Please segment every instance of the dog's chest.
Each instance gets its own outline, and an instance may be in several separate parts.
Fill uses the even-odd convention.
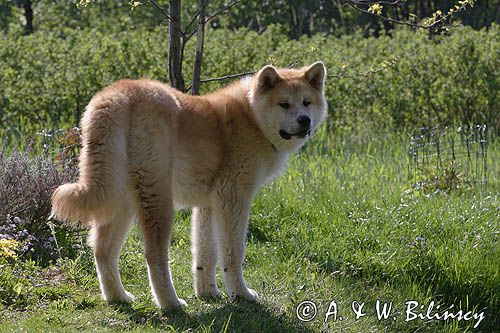
[[[244,188],[250,193],[256,193],[260,187],[280,174],[284,168],[286,158],[285,154],[276,153],[272,155],[263,156],[257,152],[251,153],[232,153],[230,158],[222,154],[216,155],[206,150],[200,150],[196,152],[186,150],[176,154],[172,176],[172,188],[174,201],[177,207],[209,206],[211,202],[211,196],[214,190],[224,190],[218,187],[239,187]]]

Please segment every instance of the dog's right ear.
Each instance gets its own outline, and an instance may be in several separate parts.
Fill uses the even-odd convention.
[[[282,80],[276,68],[270,65],[266,65],[258,74],[257,82],[257,86],[258,90],[264,90],[262,91],[270,90],[276,86],[276,84]]]

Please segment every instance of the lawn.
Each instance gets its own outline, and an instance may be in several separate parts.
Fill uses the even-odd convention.
[[[408,174],[408,136],[390,135],[352,138],[323,130],[291,160],[285,174],[262,190],[253,202],[244,270],[248,285],[260,294],[259,303],[231,302],[224,298],[207,302],[195,299],[190,270],[189,211],[178,211],[171,249],[172,272],[178,295],[189,303],[183,311],[162,312],[155,308],[150,294],[140,234],[135,226],[123,250],[120,264],[125,287],[138,298],[132,305],[109,306],[100,300],[97,280],[89,247],[84,247],[76,258],[62,258],[50,267],[42,268],[32,262],[10,261],[0,266],[0,283],[13,288],[0,287],[0,294],[6,306],[0,312],[0,332],[44,331],[59,332],[91,331],[244,332],[492,332],[500,328],[499,200],[500,151],[498,141],[490,144],[488,153],[489,182],[486,187],[467,187],[463,190],[424,192],[412,189],[412,181]],[[462,310],[463,319],[433,320],[412,317],[420,313],[423,318],[428,313],[435,319],[447,309],[457,315]],[[392,307],[386,319],[377,319],[377,301]],[[313,302],[317,310],[315,317],[312,308],[296,307],[305,300]],[[304,323],[297,318],[297,313],[302,316],[312,320]],[[415,304],[419,304],[407,314],[407,307]]]

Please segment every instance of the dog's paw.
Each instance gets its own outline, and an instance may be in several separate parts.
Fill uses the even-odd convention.
[[[187,307],[187,303],[185,300],[178,298],[177,300],[173,302],[169,302],[164,304],[159,304],[160,308],[165,311],[178,310]]]
[[[134,302],[135,298],[135,296],[129,292],[124,290],[123,292],[118,295],[104,295],[103,297],[108,303],[109,304],[128,304]]]
[[[177,302],[173,304],[173,308],[177,309],[178,308],[182,308],[187,307],[187,303],[184,299],[180,299],[179,297],[178,302]]]
[[[231,300],[236,300],[241,299],[250,302],[257,302],[259,297],[258,298],[258,294],[255,290],[247,288],[246,290],[237,293],[233,292],[230,295]]]
[[[209,300],[221,298],[222,295],[218,289],[216,285],[212,284],[211,283],[209,288],[195,288],[195,296],[200,299],[207,300]]]

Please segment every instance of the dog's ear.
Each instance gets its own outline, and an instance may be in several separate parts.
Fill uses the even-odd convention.
[[[275,87],[277,83],[281,81],[282,79],[279,74],[276,68],[270,65],[268,65],[261,69],[259,73],[258,74],[257,84],[258,90],[269,90]]]
[[[325,79],[326,77],[326,68],[323,62],[319,61],[318,61],[309,66],[306,70],[304,76],[311,86],[320,91],[323,91]]]

